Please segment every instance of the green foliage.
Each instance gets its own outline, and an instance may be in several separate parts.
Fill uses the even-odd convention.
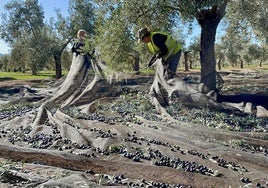
[[[56,65],[56,70],[57,76],[62,74],[58,70],[59,70],[58,66],[61,66],[61,56],[64,50],[70,41],[76,34],[77,30],[82,28],[87,30],[89,34],[94,34],[94,18],[92,1],[86,0],[80,1],[74,0],[70,1],[70,5],[69,9],[71,17],[65,18],[57,11],[57,20],[51,19],[49,24],[44,24],[44,13],[42,7],[38,4],[38,0],[28,0],[24,1],[14,0],[5,5],[5,11],[2,17],[4,21],[0,24],[1,29],[0,33],[3,39],[10,44],[12,48],[9,69],[32,70],[33,75],[37,74],[38,71],[43,69],[46,67],[51,67],[52,60],[54,60]]]
[[[38,0],[28,0],[24,1],[14,0],[5,5],[4,9],[8,11],[3,14],[3,23],[1,23],[1,36],[7,41],[12,43],[13,42],[24,37],[26,32],[27,33],[33,35],[34,35],[33,30],[37,31],[37,29],[43,26],[44,13],[42,9],[38,4]]]
[[[38,0],[28,0],[24,1],[14,0],[5,5],[6,14],[4,14],[5,19],[1,25],[1,34],[5,40],[13,47],[11,54],[13,58],[10,62],[12,62],[14,68],[18,68],[25,69],[27,65],[27,67],[31,68],[33,75],[37,73],[37,70],[42,68],[47,60],[48,56],[44,49],[46,49],[46,44],[43,30],[44,26],[44,22],[43,21],[44,17],[44,13],[42,9],[38,4]],[[19,64],[22,60],[24,64]],[[26,64],[27,61],[30,64]]]
[[[108,18],[105,18],[106,15],[102,13],[106,7],[102,7],[104,8],[97,11],[97,27],[98,29],[95,38],[97,49],[100,53],[102,58],[106,61],[108,66],[114,70],[123,70],[129,66],[129,60],[128,55],[133,52],[132,46],[134,41],[131,38],[131,34],[125,19],[120,15],[123,7],[119,6],[113,10]]]
[[[197,65],[195,66],[199,66],[200,64],[200,39],[198,38],[194,38],[194,39],[190,45],[188,49],[191,51],[190,56],[192,57],[190,57],[192,61]]]
[[[76,36],[76,32],[80,29],[85,29],[90,36],[92,38],[95,32],[95,19],[96,17],[94,11],[95,7],[93,5],[93,1],[89,0],[70,0],[69,3],[69,7],[68,12],[69,10],[70,17],[67,18],[69,19],[64,21],[68,24],[69,33],[72,34],[74,36]]]
[[[187,37],[182,34],[182,27],[187,27],[190,33],[192,26],[193,20],[201,17],[205,19],[206,17],[204,13],[209,13],[217,6],[217,10],[227,1],[217,0],[206,0],[202,1],[186,0],[177,1],[145,0],[135,1],[105,0],[69,0],[69,16],[63,17],[59,10],[56,10],[57,18],[51,18],[49,23],[44,23],[44,12],[37,0],[13,0],[6,4],[2,18],[3,21],[0,26],[0,36],[12,46],[11,57],[8,62],[8,66],[5,65],[4,70],[10,69],[31,70],[35,75],[40,70],[53,67],[53,57],[61,57],[62,53],[65,52],[65,61],[68,62],[66,68],[68,68],[70,58],[64,50],[71,39],[75,36],[78,29],[84,29],[88,32],[90,39],[90,48],[96,48],[96,52],[107,64],[110,68],[121,71],[128,70],[133,67],[133,63],[138,57],[140,65],[147,63],[150,55],[144,45],[138,44],[137,41],[136,33],[139,28],[146,26],[153,30],[165,31],[171,34],[176,38],[182,41]],[[241,61],[252,61],[252,57],[261,64],[267,60],[267,23],[266,8],[267,0],[247,1],[229,1],[227,8],[227,19],[228,27],[227,32],[222,43],[217,50],[217,58],[223,57],[229,60],[235,66]],[[196,40],[190,48],[194,48],[191,54],[194,61],[198,66],[201,58],[199,58],[202,45]],[[258,46],[254,46],[254,50],[250,50],[248,44],[253,37],[258,40]],[[251,51],[258,52],[258,55],[250,54]],[[224,16],[224,10],[219,16]],[[56,64],[62,64],[59,60]],[[190,23],[188,26],[184,23]]]
[[[8,67],[9,61],[9,56],[7,55],[3,55],[5,56],[1,56],[0,59],[0,70],[3,71],[7,71],[9,66]]]
[[[231,1],[231,3],[229,7],[228,8],[228,13],[227,15],[229,19],[230,24],[232,24],[234,20],[240,20],[239,25],[240,27],[242,24],[246,24],[247,28],[252,28],[252,30],[257,38],[261,41],[263,41],[267,43],[268,29],[267,7],[268,1],[266,0],[245,1],[244,1],[240,0],[242,1]]]
[[[96,45],[97,45],[102,57],[112,69],[120,70],[129,69],[137,52],[142,52],[139,56],[140,63],[146,63],[149,58],[149,54],[145,46],[137,43],[136,33],[139,28],[146,26],[154,30],[160,30],[170,32],[172,28],[176,28],[174,22],[180,18],[166,7],[167,3],[162,1],[161,2],[157,1],[119,1],[111,0],[107,1],[97,0],[98,5],[97,16],[97,22]]]
[[[231,1],[227,9],[226,20],[227,25],[226,34],[222,43],[223,47],[226,51],[225,55],[229,58],[230,62],[237,63],[238,61],[242,62],[245,61],[250,65],[258,62],[260,66],[267,60],[267,37],[268,35],[267,30],[268,21],[267,17],[265,13],[266,9],[267,0],[259,0],[255,1]]]

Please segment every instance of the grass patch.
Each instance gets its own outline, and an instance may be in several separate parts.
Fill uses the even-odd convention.
[[[24,72],[26,73],[20,72],[0,72],[0,81],[13,80],[40,80],[44,79],[53,78],[55,77],[55,72],[53,71],[42,71],[37,74],[39,75],[32,75],[30,71],[28,72]],[[67,73],[67,71],[63,72],[63,75],[66,75]]]

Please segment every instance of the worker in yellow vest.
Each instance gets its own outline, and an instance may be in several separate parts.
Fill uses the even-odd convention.
[[[181,43],[174,39],[169,35],[163,32],[152,32],[147,28],[146,27],[139,30],[138,29],[138,34],[139,42],[141,42],[146,43],[149,50],[153,55],[149,63],[149,67],[153,63],[152,61],[153,59],[162,58],[162,63],[166,70],[165,71],[165,79],[169,80],[175,77],[177,68],[178,67],[182,49],[181,51],[182,46]]]

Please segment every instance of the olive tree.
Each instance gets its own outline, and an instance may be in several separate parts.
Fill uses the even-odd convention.
[[[143,45],[139,45],[137,41],[136,32],[140,26],[146,26],[153,29],[154,28],[167,31],[171,31],[172,26],[171,22],[159,22],[159,17],[163,17],[167,18],[170,13],[164,12],[158,13],[158,16],[153,17],[148,14],[144,14],[142,19],[139,19],[137,14],[138,10],[142,5],[146,6],[150,6],[150,1],[116,1],[110,0],[106,1],[100,0],[95,0],[98,6],[97,13],[97,22],[96,26],[97,30],[96,35],[96,44],[101,54],[101,58],[102,58],[106,61],[108,65],[114,69],[121,70],[125,69],[137,71],[139,70],[139,64],[143,62],[148,60],[149,56],[148,52]]]
[[[0,57],[0,69],[3,71],[9,71],[8,62],[9,64],[9,56],[7,55],[3,55],[1,56]]]
[[[263,62],[267,60],[267,56],[268,30],[267,6],[268,0],[245,1],[231,1],[230,5],[227,9],[227,14],[226,18],[228,23],[227,33],[227,37],[230,36],[234,37],[237,36],[238,43],[241,43],[241,41],[248,41],[250,45],[246,48],[244,56],[247,60],[254,58],[259,60],[261,66]],[[230,43],[234,41],[230,39]]]
[[[107,3],[107,7],[117,7],[118,4],[123,4],[124,11],[120,12],[122,17],[131,29],[132,27],[134,35],[140,26],[153,26],[154,29],[159,29],[167,31],[174,29],[170,26],[177,26],[181,21],[188,22],[195,20],[198,22],[201,28],[200,49],[201,75],[201,81],[206,86],[204,92],[216,89],[216,64],[214,50],[214,43],[218,24],[224,16],[228,0],[215,0],[195,1],[191,0],[173,1],[167,1],[153,0],[147,1],[143,0],[139,1],[112,1],[112,0]],[[104,2],[100,0],[99,2]]]
[[[94,30],[93,26],[94,22],[93,6],[90,0],[85,0],[81,1],[75,0],[70,0],[69,3],[69,9],[68,7],[69,14],[66,18],[61,14],[60,9],[56,10],[56,18],[50,18],[49,24],[46,24],[46,33],[45,33],[47,44],[47,53],[53,56],[54,62],[55,62],[56,78],[62,78],[62,54],[68,50],[66,48],[76,34],[77,30],[82,28],[88,31],[89,34],[93,34]]]
[[[65,19],[57,9],[57,19],[51,18],[49,23],[44,23],[44,12],[42,6],[38,4],[38,0],[28,0],[24,1],[20,0],[13,0],[4,6],[6,11],[3,15],[0,34],[3,39],[12,46],[17,46],[23,43],[23,48],[26,52],[20,55],[27,55],[29,62],[27,66],[32,70],[32,74],[37,74],[37,71],[43,69],[49,61],[50,57],[54,57],[56,76],[59,79],[62,75],[61,56],[66,47],[70,42],[78,29],[84,28],[92,34],[94,17],[92,5],[91,1],[87,0],[80,1],[76,0],[71,0],[69,7],[70,15]],[[17,52],[14,51],[13,54]]]
[[[229,22],[231,23],[237,19],[241,20],[240,21],[238,26],[240,26],[244,24],[246,24],[248,29],[250,27],[255,34],[256,36],[259,40],[265,40],[266,44],[267,43],[268,31],[268,27],[267,8],[268,0],[264,0],[246,1],[241,0],[239,1],[231,1],[231,3],[227,10],[228,12],[227,17]]]
[[[96,13],[97,15],[96,25],[97,31],[95,36],[95,40],[97,49],[100,54],[101,58],[107,62],[107,64],[111,69],[121,71],[128,68],[130,64],[130,58],[129,58],[133,51],[133,47],[134,41],[131,35],[131,31],[127,23],[126,25],[125,19],[121,16],[123,9],[122,4],[119,2],[118,6],[111,10],[111,7],[104,6],[100,4],[101,5]]]
[[[0,32],[3,39],[12,46],[18,46],[17,42],[18,43],[23,44],[23,48],[27,49],[23,55],[28,56],[30,61],[28,65],[31,70],[33,75],[37,74],[37,70],[43,67],[46,60],[48,56],[44,51],[46,45],[43,39],[43,33],[42,33],[44,25],[43,18],[44,20],[44,12],[42,8],[38,4],[38,0],[27,0],[23,1],[17,0],[13,0],[5,5],[5,13],[2,17],[2,22],[0,26],[1,30]]]

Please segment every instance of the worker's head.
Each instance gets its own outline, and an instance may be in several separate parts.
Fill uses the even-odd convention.
[[[80,39],[84,39],[86,36],[86,31],[82,29],[81,29],[79,30],[78,30],[77,34],[77,38]]]
[[[145,27],[138,30],[138,40],[139,42],[143,42],[148,43],[150,38],[149,35],[150,37],[150,32],[148,28]]]

